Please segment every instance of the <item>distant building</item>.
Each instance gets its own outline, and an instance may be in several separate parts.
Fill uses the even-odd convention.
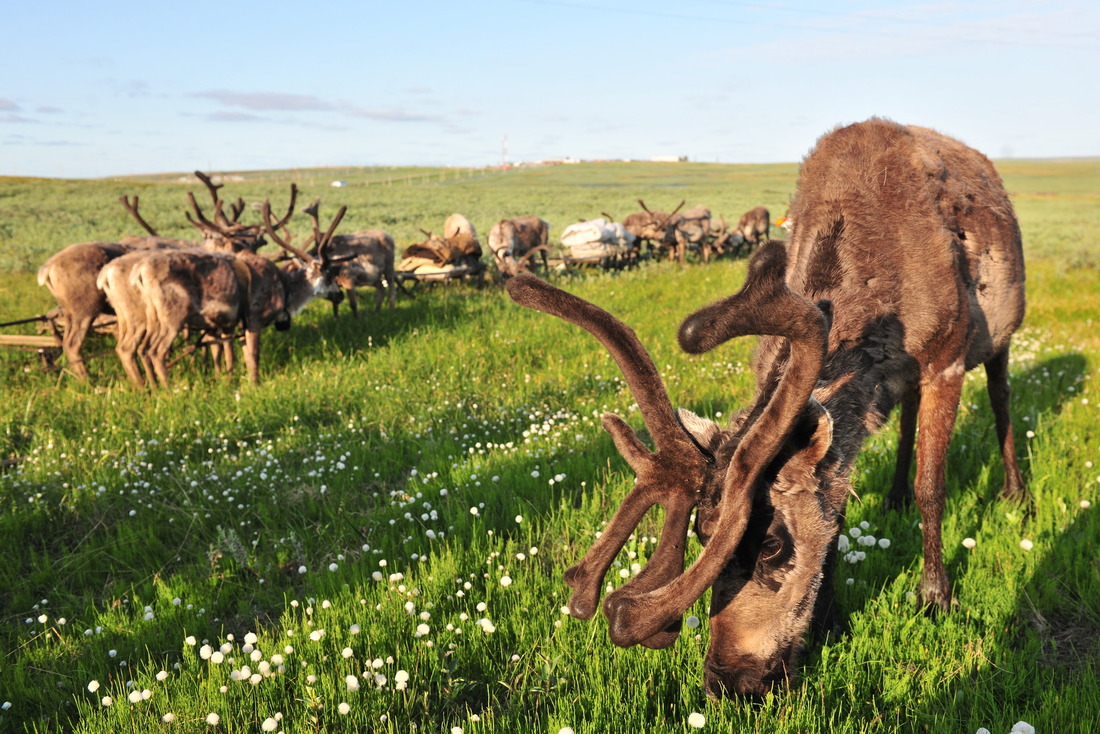
[[[347,182],[343,180],[334,180],[331,184],[332,187],[343,187],[347,186]]]
[[[652,162],[688,162],[688,156],[684,155],[678,156],[655,156],[651,158]]]

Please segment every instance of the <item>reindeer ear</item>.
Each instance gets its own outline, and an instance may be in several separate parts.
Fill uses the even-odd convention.
[[[699,445],[706,448],[710,448],[713,440],[720,432],[720,428],[715,422],[697,415],[691,411],[680,407],[677,411],[677,416],[684,429],[693,436]]]

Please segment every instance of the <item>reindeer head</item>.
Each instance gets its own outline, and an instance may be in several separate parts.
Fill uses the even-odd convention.
[[[340,208],[326,231],[321,233],[318,215],[320,199],[304,210],[312,218],[313,230],[303,247],[309,248],[311,241],[316,243],[315,255],[311,255],[307,250],[290,245],[288,234],[280,236],[277,230],[286,223],[286,218],[273,224],[269,200],[264,201],[261,211],[263,225],[268,237],[287,252],[292,262],[286,269],[288,285],[286,289],[288,317],[297,314],[312,298],[321,297],[339,303],[343,298],[343,293],[334,280],[339,271],[339,265],[348,258],[330,258],[330,245],[336,230],[347,210],[346,205]]]
[[[708,691],[717,696],[734,693],[758,696],[791,676],[801,640],[812,615],[826,556],[838,528],[821,498],[820,464],[831,444],[831,420],[811,396],[824,359],[829,317],[820,309],[785,286],[786,252],[781,244],[768,243],[753,257],[745,284],[737,294],[693,313],[680,327],[679,342],[686,351],[700,354],[740,334],[774,335],[788,339],[786,355],[762,383],[754,404],[739,413],[728,430],[684,410],[674,412],[656,367],[632,330],[603,310],[528,275],[518,275],[506,285],[513,300],[581,326],[597,337],[612,354],[632,391],[657,450],[651,453],[620,417],[606,414],[602,420],[620,453],[637,474],[636,483],[588,554],[564,576],[574,591],[569,603],[572,615],[586,620],[595,614],[605,573],[645,513],[657,503],[666,513],[658,547],[641,572],[602,602],[612,641],[621,646],[668,647],[679,634],[682,614],[711,586],[711,643],[704,672]],[[683,570],[686,540],[693,509],[703,549],[689,569]]]

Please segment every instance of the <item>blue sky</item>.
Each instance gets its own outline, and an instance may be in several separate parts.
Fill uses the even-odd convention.
[[[996,157],[1100,156],[1100,2],[994,0],[938,2],[729,2],[722,0],[529,0],[438,2],[421,0],[293,3],[245,0],[230,2],[0,1],[0,174],[79,178],[154,172],[357,165],[489,165],[501,162],[504,136],[511,162],[570,156],[585,159],[683,155],[704,162],[798,161],[822,132],[873,115],[936,128]]]

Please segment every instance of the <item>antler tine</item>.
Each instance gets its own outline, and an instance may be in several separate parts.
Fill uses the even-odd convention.
[[[317,252],[324,266],[329,262],[328,257],[328,250],[332,239],[338,226],[346,213],[347,209],[347,205],[342,205],[338,211],[328,229],[318,242]]]
[[[132,205],[127,195],[121,195],[119,200],[127,210],[148,233],[155,237],[159,235],[144,219],[139,213],[138,209],[139,205],[139,196],[134,194]]]
[[[665,227],[686,203],[686,200],[682,200],[676,208],[666,216],[660,224],[659,228]]]
[[[642,208],[646,213],[651,213],[647,206],[645,204],[643,200],[639,198],[637,201]]]
[[[314,259],[303,250],[291,245],[277,234],[271,220],[270,201],[265,199],[261,212],[264,226],[269,237],[277,244],[281,247],[299,258],[305,262],[310,262]],[[306,244],[313,240],[314,236],[311,234]]]
[[[595,613],[606,572],[638,523],[654,504],[661,504],[667,511],[661,540],[643,572],[616,593],[629,589],[642,593],[666,584],[682,570],[690,513],[697,500],[696,490],[708,458],[679,423],[654,363],[631,329],[600,308],[552,286],[527,273],[519,273],[507,282],[508,293],[516,303],[559,317],[592,333],[610,351],[633,393],[658,451],[650,453],[629,426],[618,416],[606,414],[602,422],[620,453],[637,474],[637,481],[601,535],[581,561],[565,573],[565,580],[575,590],[569,602],[572,615],[587,619]],[[656,630],[640,641],[652,647],[667,647],[679,633],[672,619],[666,631]],[[634,644],[613,636],[616,644]]]
[[[209,192],[213,201],[215,212],[215,221],[222,226],[229,226],[231,223],[225,215],[223,209],[223,203],[218,194],[218,190],[224,186],[223,182],[219,184],[214,184],[211,178],[201,171],[197,170],[193,173],[205,186]]]
[[[691,567],[665,585],[640,594],[626,593],[626,587],[609,596],[603,607],[610,621],[610,631],[629,641],[640,641],[659,633],[682,614],[712,584],[737,547],[746,528],[755,480],[777,453],[796,418],[808,402],[825,358],[828,317],[809,300],[789,290],[785,284],[786,252],[782,244],[769,241],[753,256],[744,286],[734,295],[697,311],[682,324],[678,341],[687,352],[702,353],[735,336],[754,334],[780,336],[789,339],[790,353],[786,364],[776,368],[784,374],[774,389],[762,393],[754,410],[755,418],[738,445],[723,479],[723,488],[713,525],[705,530],[711,538]]]
[[[276,230],[281,229],[287,224],[293,214],[295,208],[299,190],[295,182],[291,182],[290,199],[286,214],[274,224],[273,228]]]
[[[185,212],[186,218],[195,226],[201,230],[224,236],[229,236],[226,228],[219,225],[206,218],[198,204],[193,192],[188,191],[187,196],[197,219],[193,218],[190,212]]]
[[[242,197],[238,197],[237,201],[230,205],[233,216],[231,221],[235,224],[238,223],[240,216],[246,208],[246,204]]]

